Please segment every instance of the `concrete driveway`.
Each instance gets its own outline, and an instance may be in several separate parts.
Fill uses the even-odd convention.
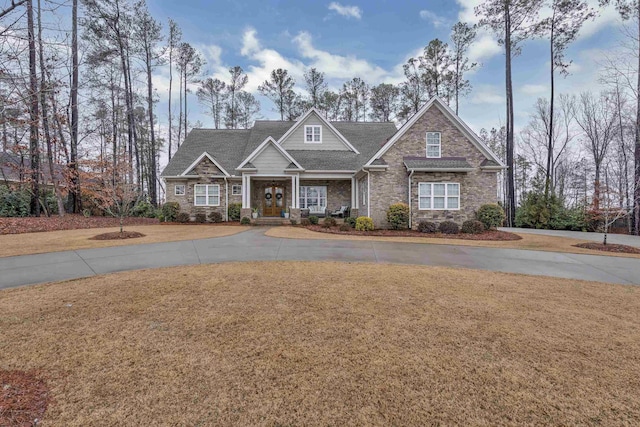
[[[520,233],[546,235],[558,237],[566,237],[587,240],[602,243],[603,239],[603,233],[588,232],[557,230],[529,229],[527,228],[511,228],[501,227],[500,230],[511,232]],[[614,234],[608,234],[607,241],[608,243],[621,244],[640,248],[640,237],[638,236]]]
[[[0,258],[0,288],[77,278],[121,271],[172,266],[239,261],[259,261],[292,260],[359,262],[391,263],[457,267],[627,284],[640,284],[640,259],[508,249],[446,245],[366,241],[285,239],[268,237],[263,234],[269,228],[253,228],[247,231],[227,237],[197,240],[71,251]]]

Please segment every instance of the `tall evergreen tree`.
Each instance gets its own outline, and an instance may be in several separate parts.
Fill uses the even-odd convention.
[[[269,80],[264,81],[258,88],[259,92],[273,101],[276,107],[276,111],[280,114],[280,119],[284,121],[287,109],[287,103],[296,96],[293,95],[293,88],[295,85],[295,80],[289,75],[287,70],[279,68],[271,72]]]

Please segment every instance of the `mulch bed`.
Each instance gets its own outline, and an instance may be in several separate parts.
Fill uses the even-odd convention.
[[[609,244],[611,243],[605,245],[601,243],[591,242],[586,243],[582,243],[574,245],[573,246],[581,248],[595,250],[611,252],[619,253],[640,254],[640,248],[638,248],[626,245],[616,244]]]
[[[183,223],[181,222],[162,222],[159,224],[164,225],[203,225],[226,226],[239,226],[241,225],[239,221],[235,221],[219,222],[215,223],[211,222],[206,222],[202,223],[193,221]]]
[[[0,218],[0,235],[50,231],[114,227],[119,226],[119,218],[109,217],[85,217],[82,215],[68,214],[63,217],[54,216],[50,217],[4,218]],[[159,224],[159,220],[154,218],[125,218],[124,225],[148,225]]]
[[[346,231],[342,231],[337,227],[326,228],[319,225],[313,225],[305,227],[312,231],[343,235],[366,236],[403,237],[416,237],[431,238],[452,239],[471,240],[494,241],[509,241],[520,240],[523,238],[516,234],[504,231],[492,230],[486,231],[480,234],[471,234],[461,233],[457,234],[429,233],[423,233],[413,230],[390,230],[382,229],[371,231],[357,231],[353,229]]]
[[[50,399],[48,387],[43,379],[35,372],[13,371],[0,370],[0,426],[35,426],[40,422],[47,408]]]
[[[146,235],[141,233],[133,231],[123,231],[122,233],[118,231],[119,232],[112,232],[100,234],[89,239],[92,240],[117,240],[137,238],[143,237]]]

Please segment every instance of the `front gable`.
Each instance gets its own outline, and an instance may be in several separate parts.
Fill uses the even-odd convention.
[[[288,150],[321,150],[344,151],[358,152],[331,123],[326,120],[317,110],[311,109],[305,114],[282,136],[278,142],[282,147]],[[310,135],[310,138],[307,137],[307,131]],[[317,138],[318,134],[320,138]]]
[[[242,162],[238,168],[240,170],[251,170],[255,171],[259,174],[282,174],[285,170],[301,170],[303,169],[291,155],[283,148],[279,146],[273,138],[269,137],[261,144]]]
[[[230,176],[214,158],[206,152],[204,152],[180,175],[183,176]]]
[[[484,161],[490,161],[502,168],[503,164],[495,155],[450,109],[446,104],[434,97],[426,104],[406,123],[398,131],[369,161],[366,166],[374,165],[375,161],[390,150],[404,156],[426,158],[432,156],[427,156],[427,133],[440,133],[440,158],[464,158],[474,167],[481,167]]]

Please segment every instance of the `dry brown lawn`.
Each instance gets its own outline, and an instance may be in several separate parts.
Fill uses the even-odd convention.
[[[609,252],[577,247],[573,245],[590,242],[586,240],[522,233],[513,233],[523,238],[521,240],[505,241],[493,241],[437,238],[421,237],[394,237],[372,236],[345,235],[311,231],[302,227],[291,227],[275,227],[265,232],[267,236],[282,238],[303,239],[338,240],[351,240],[396,242],[474,246],[534,250],[571,253],[640,258],[640,254]]]
[[[370,264],[278,262],[210,265],[130,272],[0,292],[0,369],[34,370],[45,374],[53,396],[42,425],[54,426],[149,425],[549,425],[640,425],[640,288],[578,281],[458,269]]]
[[[231,235],[247,230],[248,226],[216,225],[134,225],[125,227],[125,231],[138,231],[146,236],[134,239],[114,240],[91,240],[91,238],[104,233],[117,232],[120,228],[99,228],[30,233],[15,235],[0,235],[0,257],[32,254],[70,250],[153,243],[220,237]]]

